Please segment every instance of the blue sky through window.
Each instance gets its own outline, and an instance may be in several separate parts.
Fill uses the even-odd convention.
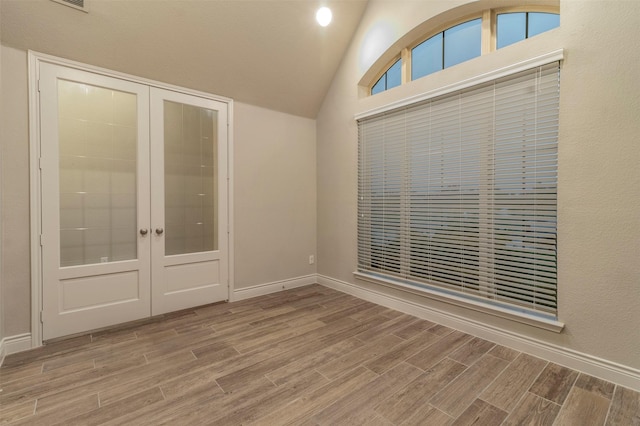
[[[559,26],[560,22],[560,14],[537,12],[520,12],[518,13],[506,13],[497,15],[497,23],[496,46],[498,49],[550,30]]]
[[[559,26],[560,22],[560,17],[558,14],[546,13],[529,12],[528,15],[529,22],[528,23],[528,32],[527,37],[531,37],[550,30]]]
[[[398,60],[390,67],[386,73],[387,75],[387,81],[386,85],[387,85],[386,89],[390,89],[397,86],[401,85],[401,60]]]
[[[412,80],[422,77],[443,69],[443,45],[442,41],[443,37],[443,33],[439,33],[420,44],[413,49],[412,50]]]
[[[511,13],[499,14],[497,17],[497,47],[498,49],[523,40],[526,38],[526,13],[522,12],[523,13]]]
[[[444,31],[444,69],[476,57],[481,55],[481,19],[476,19],[452,27]]]

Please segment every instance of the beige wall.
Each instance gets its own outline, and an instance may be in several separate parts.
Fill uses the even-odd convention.
[[[316,227],[315,120],[299,117],[235,102],[234,118],[235,146],[234,177],[235,183],[235,277],[236,289],[316,273],[315,265],[308,265],[308,256],[316,252]],[[2,267],[1,276],[2,306],[5,315],[4,336],[11,336],[30,332],[29,177],[27,56],[26,52],[2,46],[2,181]]]
[[[3,226],[2,214],[1,214],[3,206],[1,188],[2,190],[3,158],[2,152],[3,140],[2,129],[4,128],[1,117],[0,120],[0,241],[2,240]],[[2,244],[0,243],[0,345],[5,335],[4,331],[3,298],[2,293],[2,272],[3,268],[2,265],[3,261],[2,252]],[[0,99],[2,99],[2,56],[0,51]],[[3,117],[3,106],[0,101],[0,116]],[[2,356],[2,351],[0,347],[0,359]],[[1,18],[0,20],[0,30],[1,28]]]
[[[379,1],[371,0],[317,118],[318,198],[318,274],[395,296],[512,332],[635,368],[640,368],[640,202],[640,148],[638,144],[640,104],[640,49],[634,37],[640,17],[636,1],[560,1],[561,27],[555,30],[373,97],[359,99],[357,85],[369,67],[383,52],[416,26],[451,7],[452,2]],[[355,280],[352,273],[356,268],[357,131],[354,114],[558,49],[565,48],[565,60],[562,67],[559,154],[559,200],[558,259],[559,319],[567,325],[561,334],[546,331]],[[463,5],[461,14],[485,8],[492,2],[482,1]],[[434,18],[433,25],[441,24],[442,19]]]
[[[316,136],[315,120],[298,117],[240,103],[234,103],[234,147],[235,287],[242,288],[316,273],[316,264],[309,265],[309,256],[316,254]]]
[[[2,286],[2,302],[4,314],[4,337],[30,332],[30,259],[29,236],[29,155],[27,77],[27,53],[2,46],[1,52],[2,94],[2,117],[0,118],[2,127],[2,228],[2,268],[0,282]]]

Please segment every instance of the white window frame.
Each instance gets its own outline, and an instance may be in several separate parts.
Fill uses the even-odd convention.
[[[489,314],[556,332],[560,332],[565,325],[552,315],[543,315],[533,312],[505,307],[473,298],[462,297],[434,286],[414,286],[396,279],[384,277],[374,273],[355,271],[354,276],[358,279],[390,287],[429,298]],[[360,120],[376,115],[461,90],[537,67],[562,60],[564,56],[563,50],[561,49],[502,68],[441,88],[397,101],[356,115],[356,120]]]

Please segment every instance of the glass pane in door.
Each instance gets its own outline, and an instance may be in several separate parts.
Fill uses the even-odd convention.
[[[133,94],[70,81],[58,80],[59,131],[60,247],[60,263],[61,267],[137,259],[137,169],[136,165],[137,147],[137,98]]]
[[[200,107],[164,100],[164,124],[165,234],[165,255],[174,255],[218,250],[217,222],[217,120],[217,111]]]

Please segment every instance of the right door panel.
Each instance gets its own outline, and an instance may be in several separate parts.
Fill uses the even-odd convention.
[[[227,104],[195,96],[160,89],[151,88],[151,154],[152,292],[152,316],[185,308],[228,299],[227,176]]]

